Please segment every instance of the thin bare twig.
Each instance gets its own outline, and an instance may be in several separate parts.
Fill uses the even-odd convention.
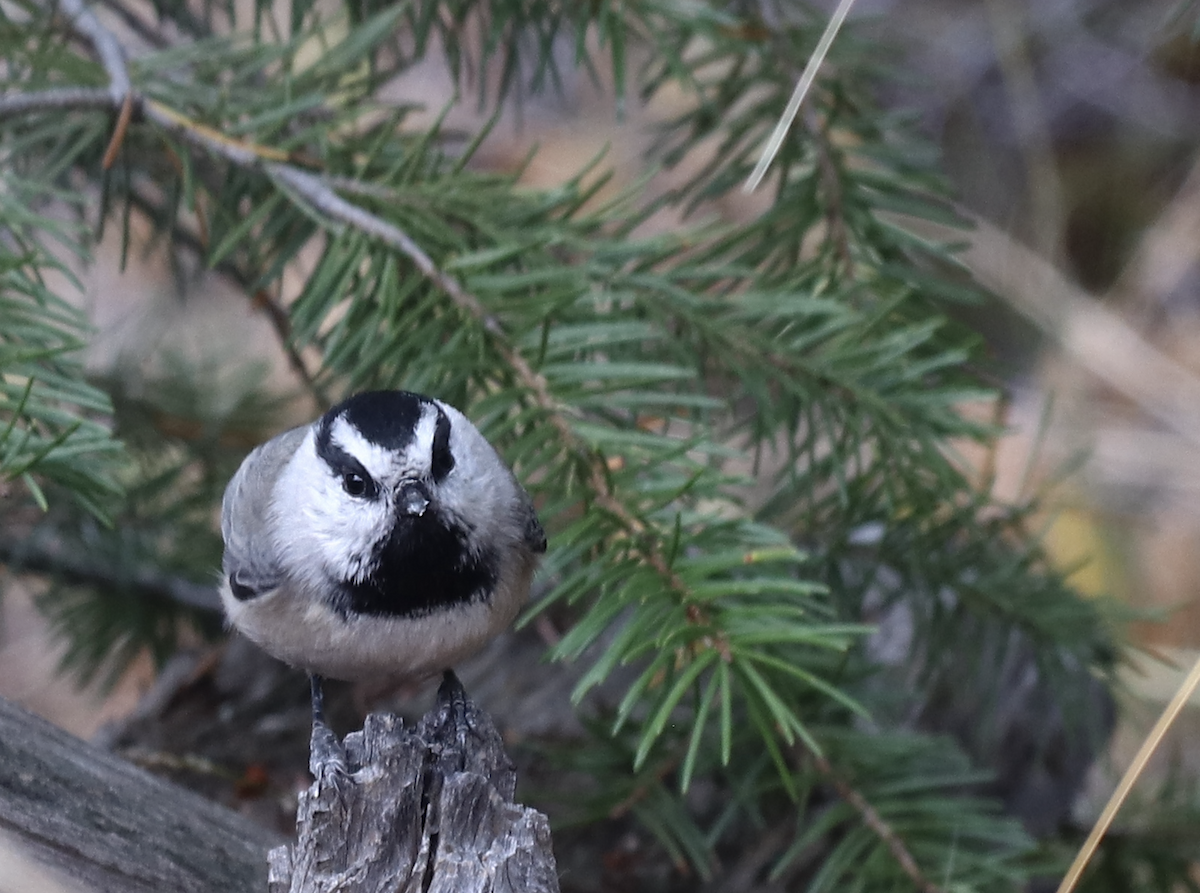
[[[502,330],[498,319],[473,295],[466,291],[456,279],[440,270],[429,255],[406,233],[395,225],[344,199],[333,190],[323,178],[288,164],[268,163],[263,166],[267,174],[287,186],[307,200],[317,210],[336,220],[375,238],[405,255],[422,274],[453,300],[455,304],[477,318],[489,333],[500,334]]]
[[[150,99],[143,99],[141,105],[142,117],[167,132],[196,147],[218,156],[240,167],[258,169],[266,159],[281,160],[286,157],[286,153],[245,141],[229,138],[219,131],[195,121],[167,106]]]
[[[825,757],[810,751],[809,755],[819,773],[841,798],[859,814],[863,822],[883,843],[904,872],[923,893],[943,893],[942,889],[926,878],[902,840],[891,827],[860,792],[839,776]]]
[[[125,52],[115,37],[96,17],[82,0],[51,0],[51,7],[55,6],[69,19],[72,29],[91,44],[109,79],[109,95],[115,108],[119,108],[133,91],[126,64]]]
[[[854,279],[855,270],[844,206],[844,195],[838,169],[833,157],[832,141],[827,129],[810,108],[800,120],[812,139],[819,180],[826,199],[825,215],[828,240],[832,242],[835,253],[849,279]],[[776,57],[790,71],[791,46],[777,29],[772,29],[772,40]],[[809,73],[807,67],[802,73],[791,70],[791,74],[802,82]]]
[[[290,318],[285,307],[264,288],[259,288],[254,295],[254,304],[262,309],[274,329],[288,360],[293,370],[302,381],[322,412],[328,410],[333,404],[326,391],[316,380],[315,376],[311,373],[291,338],[292,331]]]
[[[17,542],[0,538],[0,562],[15,571],[45,574],[69,584],[82,584],[110,590],[128,588],[149,599],[170,601],[186,607],[212,611],[220,611],[220,602],[216,586],[166,574],[151,568],[120,569],[89,560],[78,550],[58,541],[56,537],[35,535]]]
[[[114,105],[110,91],[104,88],[61,88],[0,96],[0,120],[25,114],[47,111],[64,110],[111,110]]]

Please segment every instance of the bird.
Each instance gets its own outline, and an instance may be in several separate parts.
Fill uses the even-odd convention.
[[[310,423],[287,431],[252,450],[228,483],[222,503],[221,527],[224,545],[220,594],[228,623],[274,657],[310,673],[313,714],[312,766],[337,762],[337,742],[323,720],[322,679],[399,683],[444,674],[442,694],[460,702],[463,695],[452,668],[510,625],[529,597],[532,579],[548,541],[530,497],[500,455],[463,413],[439,399],[399,389],[355,393]]]

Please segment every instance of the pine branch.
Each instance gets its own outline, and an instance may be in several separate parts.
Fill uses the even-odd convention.
[[[232,139],[130,89],[118,95],[110,87],[107,106],[116,111],[131,104],[138,115],[193,146],[248,170],[259,170],[283,184],[333,223],[348,226],[403,254],[427,278],[495,338],[498,354],[506,360],[517,381],[545,414],[565,444],[587,465],[590,485],[598,506],[619,520],[630,535],[640,538],[646,527],[612,492],[604,462],[578,440],[560,405],[551,394],[545,380],[507,340],[499,320],[455,279],[438,268],[428,253],[402,229],[341,197],[325,178],[276,159],[289,157],[287,152]],[[0,101],[0,117],[52,109],[93,109],[101,106],[99,91],[50,91],[22,96],[8,108]],[[663,553],[643,547],[645,560],[673,591],[685,595],[687,588],[669,566]],[[111,58],[116,41],[90,13],[83,17],[88,26],[79,28]],[[704,612],[692,605],[688,613],[695,623],[704,623]],[[365,186],[345,182],[348,191],[365,191]],[[278,332],[279,314],[269,314]],[[115,57],[123,60],[123,52],[116,52]],[[311,381],[305,369],[304,378]]]
[[[47,271],[71,274],[20,228],[0,225],[0,483],[20,480],[36,504],[46,511],[50,506],[44,484],[61,486],[95,518],[108,520],[111,504],[120,491],[116,478],[122,448],[106,426],[112,407],[105,395],[84,381],[79,354],[83,346],[84,320],[79,311],[51,292],[44,282]],[[28,199],[37,193],[8,178],[0,184],[0,194]],[[23,210],[26,222],[51,224],[32,210]]]
[[[125,60],[78,0],[62,7],[70,25],[101,61],[89,71],[25,66],[31,92],[0,97],[0,118],[14,146],[55,146],[51,123],[77,122],[87,133],[38,183],[57,184],[113,166],[103,194],[147,210],[156,228],[239,282],[264,308],[293,365],[314,390],[396,385],[438,394],[466,408],[528,481],[554,539],[545,576],[573,619],[555,654],[592,660],[574,697],[629,668],[600,738],[621,743],[600,778],[608,810],[628,811],[656,833],[673,858],[706,873],[716,848],[745,841],[751,822],[777,822],[797,838],[777,863],[804,861],[818,890],[861,876],[884,886],[938,890],[920,869],[945,868],[944,887],[1013,888],[1028,841],[964,792],[980,781],[957,752],[950,778],[928,741],[910,742],[886,709],[906,696],[923,706],[959,654],[992,637],[1030,632],[1048,663],[1085,675],[1109,640],[1094,608],[1078,604],[1007,513],[976,493],[944,451],[948,438],[990,436],[959,413],[960,400],[981,391],[964,366],[972,347],[939,319],[953,254],[893,224],[894,212],[934,218],[942,211],[930,171],[855,89],[854,56],[832,47],[830,89],[813,93],[808,134],[787,140],[780,158],[778,201],[757,220],[635,237],[657,206],[638,195],[602,206],[583,176],[543,194],[467,168],[471,148],[453,157],[439,128],[414,128],[402,109],[370,109],[373,89],[411,59],[400,16],[419,55],[435,32],[450,34],[479,17],[482,61],[502,60],[501,93],[518,83],[532,32],[540,77],[557,64],[549,53],[559,33],[599,34],[624,86],[623,41],[636,34],[655,46],[655,70],[638,88],[670,82],[698,92],[666,146],[676,162],[712,136],[719,145],[673,199],[690,208],[721,200],[744,182],[749,156],[792,84],[789,62],[813,35],[789,19],[770,38],[747,11],[607,1],[539,16],[519,2],[424,2],[337,30],[299,13],[287,41],[208,41]],[[864,645],[867,605],[909,606],[913,645],[905,667],[881,666]],[[149,505],[170,515],[169,494],[186,485],[196,444],[172,444],[170,468],[147,468]],[[132,524],[126,552],[190,574],[200,558],[155,541],[153,524]],[[218,463],[203,465],[203,487],[187,492],[189,535],[206,548]],[[746,495],[750,455],[779,449],[777,475],[752,468],[770,499],[760,510]],[[706,814],[681,793],[703,775],[729,804]],[[869,709],[875,732],[841,741]],[[306,280],[295,296],[282,283],[300,267]],[[107,89],[58,88],[83,75]],[[299,350],[321,357],[309,373]],[[96,110],[116,120],[107,134]],[[117,89],[126,67],[135,86]],[[88,614],[82,599],[62,610]],[[796,765],[797,747],[816,755]]]
[[[159,124],[166,130],[185,137],[189,142],[250,169],[258,168],[262,157],[287,157],[284,153],[226,138],[195,123],[131,90],[116,101],[111,90],[80,88],[68,88],[0,96],[0,120],[27,114],[60,110],[110,110],[122,115],[133,114]],[[329,407],[332,403],[315,380],[292,343],[286,312],[261,288],[254,295],[255,304],[266,312],[291,366],[321,406]],[[338,197],[318,180],[304,180],[304,172],[286,165],[269,165],[265,168],[285,182],[297,180],[296,191],[318,206],[329,204],[328,197]],[[174,237],[186,243],[202,256],[209,247],[201,240],[175,227]],[[125,129],[118,126],[105,154],[104,168],[111,166],[111,157],[120,144]],[[220,267],[243,285],[250,283],[250,278],[226,264]],[[374,234],[378,224],[388,225],[374,217],[366,221],[367,232]],[[420,255],[420,248],[401,232],[398,237]],[[88,33],[109,33],[92,17],[93,24]],[[364,212],[353,208],[352,219],[362,226]],[[146,198],[131,194],[134,201],[149,207]],[[336,210],[346,210],[334,204]]]
[[[927,879],[900,837],[863,795],[838,774],[827,758],[820,754],[810,753],[811,758],[819,773],[838,795],[860,815],[864,823],[885,845],[895,860],[917,888],[925,893],[945,893],[942,889]]]

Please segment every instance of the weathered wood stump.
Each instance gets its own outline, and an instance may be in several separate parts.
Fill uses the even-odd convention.
[[[315,781],[299,798],[296,845],[275,848],[269,855],[269,893],[470,893],[488,891],[520,893],[557,893],[559,887],[546,816],[514,802],[516,775],[492,721],[471,702],[441,698],[414,729],[406,729],[399,718],[384,714],[369,714],[362,730],[348,735],[343,743],[344,761],[312,766]]]

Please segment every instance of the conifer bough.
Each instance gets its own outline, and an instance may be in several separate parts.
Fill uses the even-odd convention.
[[[553,537],[538,610],[563,627],[552,654],[578,670],[575,701],[592,735],[569,756],[594,784],[570,803],[578,820],[639,822],[683,870],[813,889],[1013,889],[1037,872],[1032,839],[1000,807],[1037,773],[1054,738],[1087,739],[1088,719],[1069,710],[1113,664],[1109,620],[1068,588],[1025,529],[1033,505],[1000,505],[951,458],[955,438],[987,441],[996,432],[963,416],[964,401],[996,399],[974,376],[975,337],[945,319],[949,306],[979,299],[947,245],[920,239],[905,222],[917,217],[955,225],[936,167],[903,122],[871,100],[878,56],[852,26],[833,43],[800,125],[785,138],[768,182],[771,203],[747,218],[655,229],[656,215],[709,214],[742,187],[826,21],[798,6],[765,23],[751,9],[631,2],[532,7],[516,2],[442,4],[419,0],[372,15],[369,7],[256,6],[248,30],[234,35],[235,4],[156,5],[157,23],[118,0],[94,11],[79,0],[17,5],[0,37],[9,76],[0,107],[4,184],[0,221],[5,233],[41,245],[53,234],[85,261],[92,256],[87,225],[66,231],[50,209],[69,191],[80,219],[101,224],[143,216],[174,248],[231,277],[257,305],[275,307],[274,329],[313,398],[372,387],[405,387],[462,406],[529,484]],[[671,186],[611,196],[597,167],[544,191],[477,169],[471,158],[487,129],[461,139],[377,98],[379,89],[441,45],[452,76],[475,72],[493,109],[519,87],[536,92],[608,56],[618,97],[683,94],[647,159],[673,170]],[[204,528],[223,470],[240,457],[219,435],[244,424],[251,396],[214,402],[182,438],[138,419],[160,419],[146,384],[117,404],[130,425],[128,498],[114,531],[97,533],[56,503],[48,517],[63,544],[87,542],[88,553],[202,579],[220,547]],[[73,581],[42,601],[89,666],[147,643],[166,656],[181,609]],[[1012,727],[1032,737],[1029,773],[984,784]],[[995,666],[1032,667],[1037,700],[1013,703]],[[1004,730],[987,720],[1002,714],[1019,720]],[[100,11],[123,22],[119,42]],[[1024,718],[1048,702],[1043,725]]]

